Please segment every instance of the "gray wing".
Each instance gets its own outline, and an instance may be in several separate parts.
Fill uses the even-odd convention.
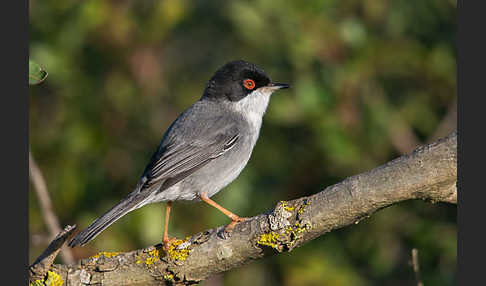
[[[242,138],[241,127],[241,123],[238,119],[221,112],[221,108],[216,105],[199,101],[182,113],[169,128],[161,142],[158,149],[153,155],[143,174],[139,183],[139,193],[148,195],[154,191],[160,192],[179,182],[189,176],[215,159],[223,155],[235,146]]]
[[[240,137],[236,129],[231,132],[227,132],[219,133],[207,140],[202,141],[198,140],[183,144],[173,144],[160,148],[153,156],[142,177],[143,183],[140,192],[144,193],[144,190],[152,190],[156,188],[162,191],[177,183],[193,173],[213,160],[221,156],[234,147]]]

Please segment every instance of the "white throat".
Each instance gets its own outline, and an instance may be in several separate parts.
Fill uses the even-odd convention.
[[[270,97],[274,90],[269,89],[265,88],[260,88],[247,95],[246,97],[237,102],[233,102],[229,104],[230,108],[234,110],[234,111],[243,115],[254,128],[260,129],[262,121],[263,116],[266,110],[269,103]]]

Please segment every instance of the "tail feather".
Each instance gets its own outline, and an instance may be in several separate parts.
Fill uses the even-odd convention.
[[[82,246],[96,237],[100,233],[108,227],[117,220],[129,212],[141,206],[141,204],[145,198],[145,196],[129,196],[129,197],[121,201],[116,205],[109,210],[103,215],[97,219],[89,226],[79,233],[70,241],[68,245],[72,247],[78,246],[78,245]]]

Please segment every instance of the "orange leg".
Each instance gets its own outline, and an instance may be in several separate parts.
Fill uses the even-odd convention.
[[[199,196],[200,199],[219,210],[220,211],[230,218],[233,221],[228,225],[226,226],[225,231],[229,232],[238,222],[242,222],[248,220],[248,218],[243,217],[239,217],[239,216],[226,209],[212,200],[207,196],[207,193],[201,193]]]
[[[167,204],[165,217],[165,221],[163,237],[162,241],[164,246],[164,250],[168,251],[170,243],[176,239],[175,237],[173,238],[169,238],[168,235],[168,228],[170,213],[171,206],[171,202],[169,201]]]

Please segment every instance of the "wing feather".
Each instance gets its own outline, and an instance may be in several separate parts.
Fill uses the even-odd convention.
[[[240,134],[230,133],[228,134],[219,134],[212,140],[201,142],[197,141],[182,145],[172,145],[165,148],[154,154],[151,162],[144,173],[145,181],[144,185],[141,189],[141,193],[145,189],[151,189],[156,184],[160,184],[160,192],[168,188],[190,175],[213,160],[223,155],[237,144]]]

